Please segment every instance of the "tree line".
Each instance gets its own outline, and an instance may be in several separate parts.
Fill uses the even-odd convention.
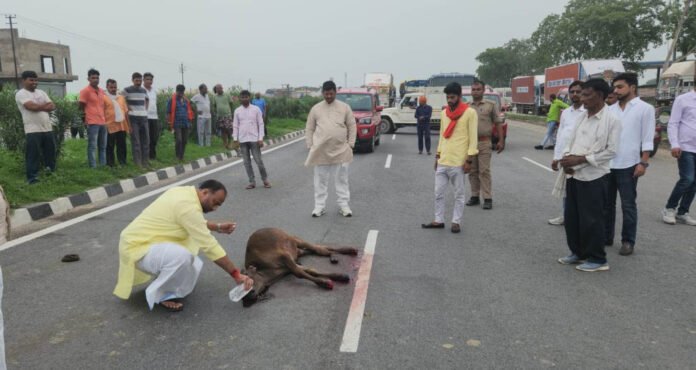
[[[612,1],[600,0],[570,0],[562,14],[551,14],[544,18],[529,38],[511,39],[502,46],[486,49],[475,58],[480,64],[476,72],[481,79],[494,86],[508,87],[513,76],[543,74],[545,68],[578,60],[593,59],[620,59],[637,70],[636,62],[640,61],[649,49],[672,42],[680,18],[683,22],[676,46],[675,53],[680,60],[696,52],[696,11],[692,11],[694,0],[616,0]]]

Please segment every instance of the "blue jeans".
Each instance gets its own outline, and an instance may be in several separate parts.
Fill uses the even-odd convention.
[[[622,223],[622,242],[628,242],[633,246],[635,243],[638,217],[636,200],[637,196],[637,185],[638,179],[633,176],[635,169],[635,165],[625,169],[611,169],[611,173],[608,175],[609,189],[608,200],[606,208],[605,222],[605,243],[613,243],[614,237],[616,218],[616,210],[617,190],[620,196],[623,220]]]
[[[682,151],[681,156],[678,160],[678,165],[680,178],[677,182],[667,202],[666,208],[673,209],[678,208],[678,215],[683,215],[689,212],[689,209],[696,193],[696,153]]]
[[[557,122],[555,121],[550,121],[548,122],[547,123],[547,131],[540,145],[544,146],[551,145],[555,145],[556,139],[555,133]]]
[[[423,144],[425,143],[426,152],[430,153],[431,149],[430,125],[430,122],[425,123],[417,123],[418,148],[419,152],[423,152]]]
[[[106,148],[108,132],[106,125],[90,124],[88,127],[88,139],[87,154],[89,166],[92,168],[96,168],[96,163],[94,154],[94,150],[98,150],[99,165],[106,165]]]

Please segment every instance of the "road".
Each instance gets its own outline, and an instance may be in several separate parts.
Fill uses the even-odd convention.
[[[696,262],[695,227],[662,225],[659,214],[677,177],[676,162],[659,152],[639,186],[639,228],[635,255],[627,257],[618,256],[618,245],[608,249],[610,272],[582,273],[555,261],[568,253],[563,229],[545,223],[560,212],[559,201],[549,196],[555,174],[533,163],[550,164],[551,151],[535,151],[532,147],[543,136],[544,128],[510,121],[508,149],[493,159],[494,210],[466,207],[461,235],[444,230],[422,230],[419,224],[433,220],[433,157],[417,154],[415,130],[405,129],[386,137],[373,154],[357,154],[350,170],[353,218],[338,216],[334,194],[330,194],[327,215],[317,219],[309,217],[313,206],[312,171],[302,165],[307,152],[300,140],[263,156],[274,188],[247,190],[243,166],[236,164],[190,182],[216,177],[231,191],[225,204],[210,219],[235,219],[240,226],[232,236],[216,236],[236,263],[242,264],[246,239],[256,228],[278,226],[309,241],[363,248],[370,230],[378,231],[357,352],[340,352],[355,286],[354,281],[326,292],[309,282],[289,277],[270,288],[273,298],[246,309],[226,298],[233,281],[207,259],[195,291],[186,299],[184,312],[148,311],[142,287],[126,302],[112,296],[118,267],[117,243],[120,231],[154,199],[151,188],[135,194],[144,198],[130,204],[117,203],[135,196],[123,196],[79,212],[86,220],[61,228],[64,217],[39,224],[42,229],[54,225],[58,230],[0,252],[5,282],[3,305],[8,365],[10,369],[126,369],[155,368],[208,369],[265,369],[542,368],[683,369],[696,367],[696,286],[693,272]],[[362,259],[342,256],[339,265],[330,265],[325,259],[307,258],[304,264],[325,270],[350,272],[355,278]],[[67,253],[79,253],[81,262],[66,264],[59,260]],[[448,194],[448,217],[453,202]],[[89,219],[91,211],[104,212]]]

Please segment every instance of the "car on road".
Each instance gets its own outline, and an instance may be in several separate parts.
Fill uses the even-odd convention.
[[[391,133],[402,127],[416,126],[415,111],[419,97],[424,93],[409,93],[404,96],[397,107],[384,109],[381,113],[380,131],[383,133]],[[445,93],[439,93],[425,94],[428,100],[428,104],[433,107],[433,113],[431,119],[431,127],[438,130],[440,126],[440,116],[442,109],[446,104],[446,100]],[[503,121],[503,129],[505,137],[507,137],[507,124],[505,121],[505,114],[502,110],[502,104],[503,100],[501,94],[487,87],[484,95],[484,99],[494,102],[498,108],[500,117]],[[471,89],[465,86],[462,90],[462,101],[469,103],[471,100]],[[498,142],[497,132],[494,130],[492,139],[494,145]]]
[[[374,151],[374,147],[379,145],[381,141],[381,133],[380,129],[381,115],[383,107],[379,105],[379,97],[374,89],[357,88],[352,89],[341,89],[337,92],[336,99],[350,105],[356,120],[357,130],[357,135],[355,149],[370,153]]]

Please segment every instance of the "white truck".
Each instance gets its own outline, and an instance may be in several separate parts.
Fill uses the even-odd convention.
[[[661,74],[657,89],[656,96],[657,103],[656,116],[658,124],[667,125],[671,111],[672,104],[677,96],[688,92],[694,89],[695,84],[696,64],[696,60],[687,61],[674,63]]]
[[[395,88],[393,75],[389,73],[375,72],[371,73],[365,73],[363,87],[370,89],[374,89],[377,93],[380,105],[387,107],[391,107],[394,105],[396,96],[396,88]]]
[[[381,113],[380,131],[383,133],[392,133],[402,127],[416,126],[417,122],[415,116],[415,111],[418,104],[418,98],[425,93],[407,93],[401,100],[397,106],[390,108],[385,108]],[[442,109],[447,104],[446,95],[442,92],[442,88],[434,89],[426,89],[427,104],[431,106],[433,111],[431,118],[431,127],[439,128]],[[492,101],[502,110],[502,95],[487,86],[484,95],[484,99]],[[470,87],[463,87],[462,92],[462,101],[467,102],[471,101],[471,92]],[[502,113],[504,119],[504,114]]]

